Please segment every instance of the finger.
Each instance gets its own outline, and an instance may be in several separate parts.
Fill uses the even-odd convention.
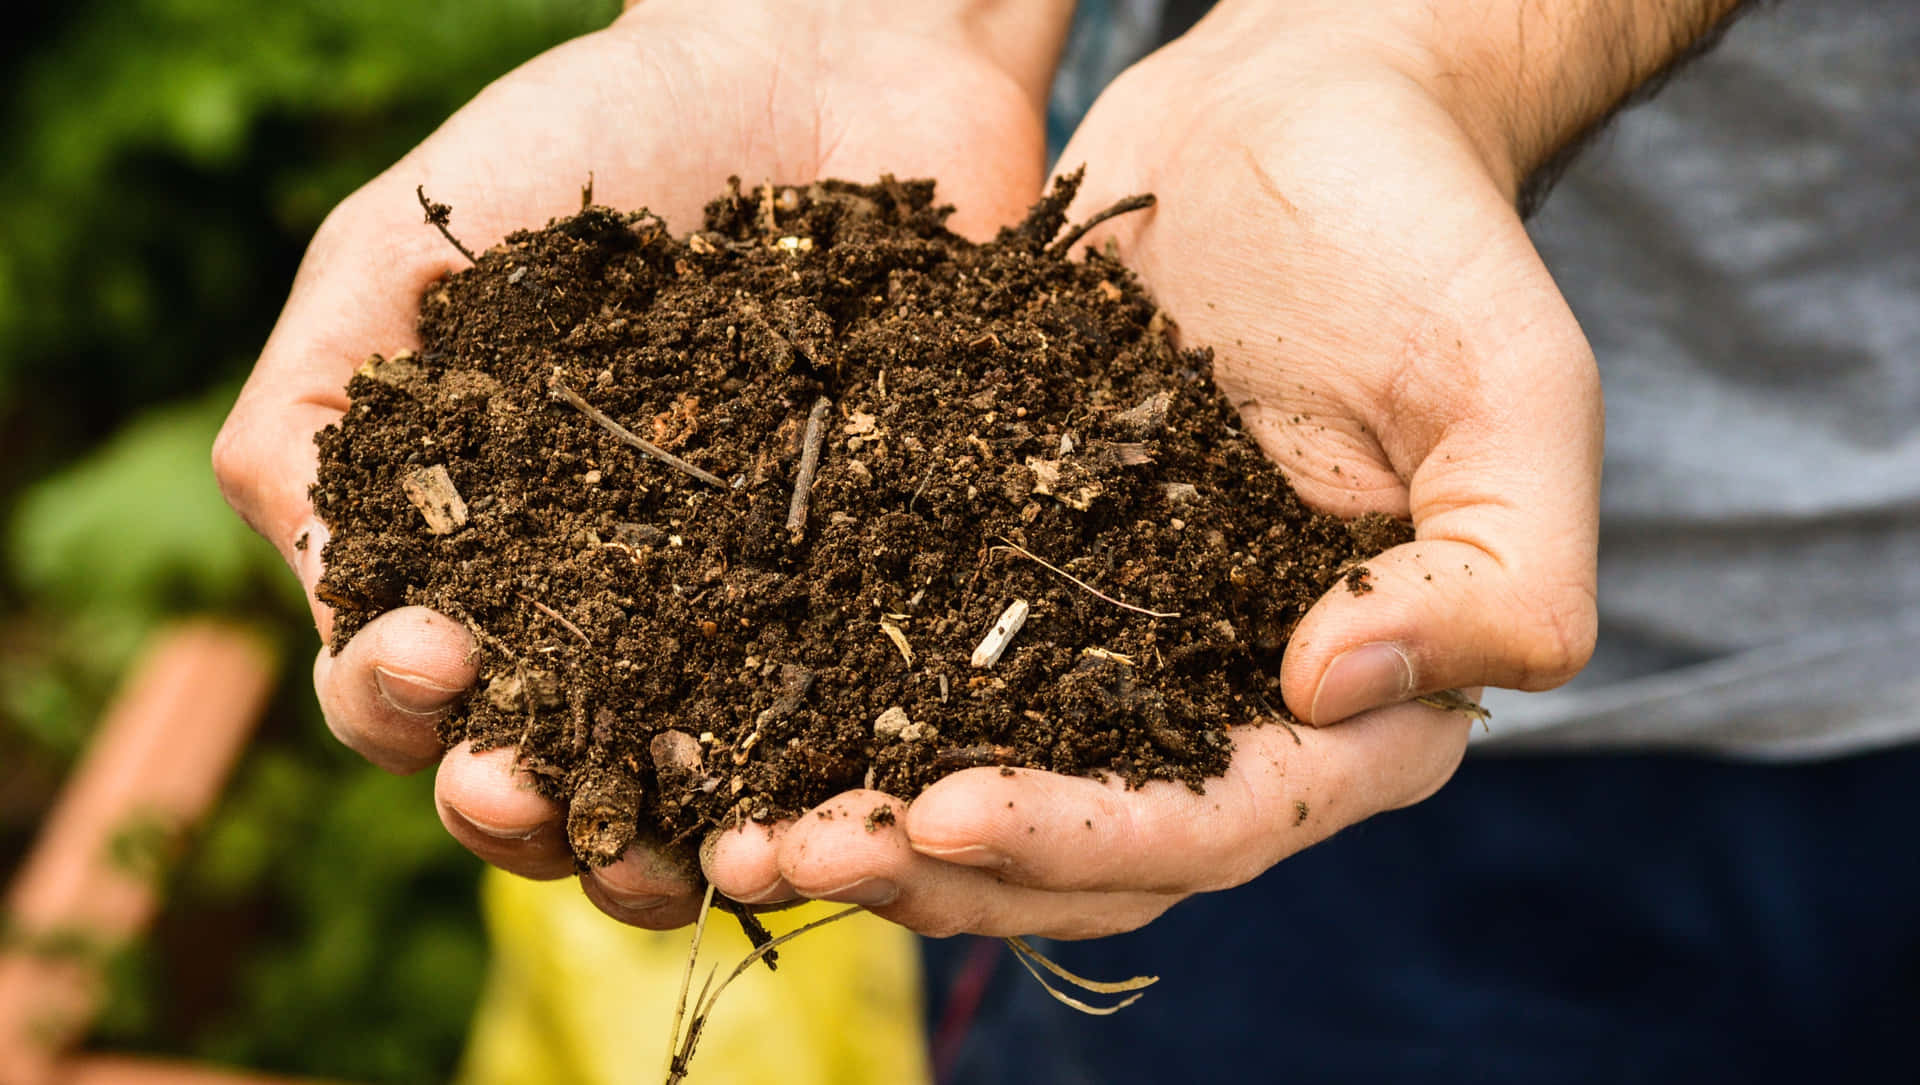
[[[613,865],[591,868],[580,877],[584,893],[606,914],[627,924],[655,930],[676,929],[693,922],[698,916],[703,888],[691,863],[675,858],[650,843],[634,842]]]
[[[477,648],[471,636],[459,623],[423,607],[404,607],[369,622],[337,656],[323,646],[315,662],[314,683],[327,726],[341,742],[379,766],[395,773],[411,773],[436,762],[442,751],[436,728],[454,699],[475,680],[477,672]]]
[[[623,898],[607,888],[606,883],[588,874],[580,877],[583,894],[605,914],[627,925],[658,931],[674,930],[691,924],[698,918],[701,902],[700,895]],[[637,899],[637,904],[628,901]]]
[[[435,783],[435,802],[443,824],[454,838],[485,862],[524,877],[547,881],[571,874],[574,868],[560,807],[535,792],[531,778],[519,767],[517,751],[505,747],[474,754],[470,743],[461,743],[441,760]]]
[[[835,797],[793,823],[779,841],[780,864],[788,882],[804,896],[862,905],[889,920],[933,938],[968,933],[999,937],[1030,934],[1067,940],[1100,937],[1143,926],[1177,902],[1181,896],[1140,892],[1054,893],[1011,883],[994,872],[944,862],[915,852],[898,818],[874,817],[876,810],[899,811],[900,802],[876,791],[853,791]]]
[[[1465,747],[1467,719],[1410,703],[1383,709],[1326,729],[1261,726],[1234,728],[1232,766],[1223,778],[1206,781],[1204,794],[1167,781],[1128,791],[1122,783],[1030,771],[967,770],[939,782],[917,799],[903,821],[912,848],[927,857],[996,874],[1014,884],[1059,892],[1138,891],[1172,894],[1224,889],[1244,883],[1286,857],[1378,812],[1414,803],[1436,791],[1457,766]]]
[[[780,843],[793,822],[781,822],[769,825],[749,821],[732,828],[711,834],[701,848],[702,871],[719,893],[742,903],[757,905],[780,904],[798,899],[800,895],[785,879],[778,865]]]

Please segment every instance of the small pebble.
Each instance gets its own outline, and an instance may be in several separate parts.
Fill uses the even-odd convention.
[[[913,724],[904,709],[898,706],[892,706],[881,713],[875,720],[873,726],[876,736],[885,739],[902,738],[907,730],[918,725]]]

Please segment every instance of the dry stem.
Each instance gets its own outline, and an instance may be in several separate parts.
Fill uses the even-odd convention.
[[[665,1079],[670,1082],[678,1080],[678,1076],[684,1073],[684,1066],[676,1070],[676,1049],[681,1038],[681,1026],[684,1019],[691,979],[695,970],[698,950],[702,940],[707,919],[711,911],[716,889],[709,881],[697,918],[689,949],[689,955],[683,974],[667,1047],[667,1064],[665,1068]],[[706,995],[703,987],[702,998]]]
[[[556,377],[549,380],[549,391],[557,398],[564,401],[624,443],[691,477],[724,490],[729,488],[728,484],[718,476],[706,471],[639,437],[588,402]]]
[[[798,467],[785,528],[793,542],[798,543],[804,536],[811,491],[820,461],[825,432],[826,417],[831,408],[831,402],[823,396],[814,404],[807,418],[801,457]]]

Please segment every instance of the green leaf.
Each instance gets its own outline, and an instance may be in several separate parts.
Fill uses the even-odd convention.
[[[109,607],[149,614],[198,609],[248,610],[257,607],[261,586],[282,581],[281,602],[298,607],[299,594],[275,553],[226,507],[210,472],[209,449],[232,394],[224,389],[200,401],[153,409],[141,415],[91,456],[35,485],[21,501],[8,534],[17,582],[30,594],[56,607],[85,610]]]

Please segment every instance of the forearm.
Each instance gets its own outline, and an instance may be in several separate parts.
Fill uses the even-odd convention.
[[[1443,102],[1479,148],[1495,178],[1511,194],[1517,194],[1525,179],[1617,109],[1635,91],[1706,42],[1744,0],[1384,0],[1360,5],[1339,0],[1225,0],[1208,20],[1232,24],[1232,32],[1332,38],[1370,43]]]

